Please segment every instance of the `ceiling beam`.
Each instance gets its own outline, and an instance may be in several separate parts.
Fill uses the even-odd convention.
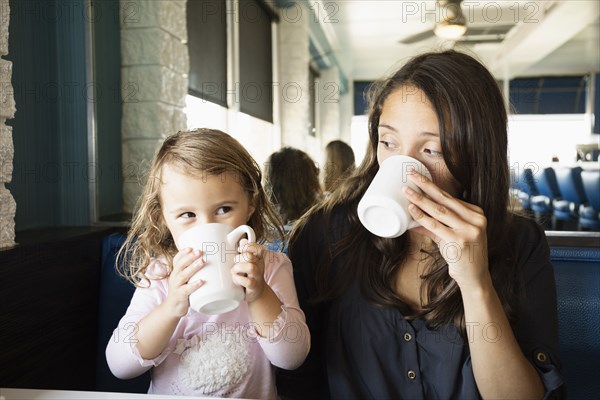
[[[597,20],[600,15],[600,4],[596,1],[572,1],[561,0],[553,3],[551,8],[546,11],[545,6],[549,3],[541,1],[530,3],[538,6],[539,13],[531,13],[531,18],[524,21],[509,34],[502,44],[496,58],[489,60],[488,66],[494,75],[512,79],[542,60],[565,43],[590,24]]]

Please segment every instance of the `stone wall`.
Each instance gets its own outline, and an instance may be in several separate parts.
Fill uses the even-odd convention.
[[[338,68],[334,66],[320,72],[320,76],[318,83],[317,107],[319,114],[319,130],[322,148],[324,148],[329,141],[340,139],[341,135],[340,128],[340,82]]]
[[[290,11],[290,15],[301,7],[302,11],[297,13],[297,18],[289,16],[281,18],[278,27],[278,56],[279,84],[276,93],[280,96],[281,146],[290,146],[309,151],[312,143],[309,143],[308,127],[309,121],[309,64],[310,60],[309,45],[309,28],[308,24],[309,12],[305,7],[298,4],[294,10]]]
[[[135,206],[143,187],[145,175],[155,151],[166,136],[186,128],[186,118],[183,111],[188,87],[189,58],[187,47],[186,0],[121,0],[121,22],[122,94],[123,101],[122,118],[122,148],[124,183],[123,192],[125,212],[131,212]]]
[[[9,16],[9,0],[0,0],[0,248],[13,246],[15,243],[15,224],[14,219],[16,211],[16,204],[13,197],[10,192],[4,185],[12,180],[14,149],[12,139],[12,128],[6,125],[6,120],[13,118],[16,110],[11,79],[12,75],[12,62],[1,58],[8,54]]]

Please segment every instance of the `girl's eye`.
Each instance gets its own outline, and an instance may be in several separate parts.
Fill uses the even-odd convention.
[[[232,208],[228,206],[223,206],[225,207],[219,207],[221,208],[217,209],[217,215],[223,215],[231,211],[232,209]]]
[[[185,212],[179,215],[180,218],[194,218],[195,216],[196,215],[192,212]]]

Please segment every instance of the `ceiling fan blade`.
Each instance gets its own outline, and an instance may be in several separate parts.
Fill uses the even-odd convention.
[[[421,32],[407,37],[403,39],[399,40],[399,43],[404,44],[411,44],[428,39],[435,36],[433,30],[426,30],[428,31]]]

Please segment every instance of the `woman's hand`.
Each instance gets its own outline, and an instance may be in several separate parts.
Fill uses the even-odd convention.
[[[264,248],[256,243],[250,243],[245,239],[241,239],[238,250],[240,253],[234,259],[235,263],[231,270],[234,283],[238,284],[245,288],[245,298],[248,303],[251,303],[257,299],[263,294],[266,284],[264,280],[264,270],[265,268],[263,256]]]
[[[487,236],[486,232],[487,220],[481,208],[451,196],[426,177],[414,170],[406,176],[422,190],[424,194],[417,193],[406,186],[402,189],[411,203],[408,208],[411,215],[421,226],[411,230],[431,238],[438,246],[442,256],[448,264],[450,276],[454,279],[462,290],[466,287],[481,287],[484,282],[489,280]]]
[[[189,281],[191,277],[205,265],[204,261],[201,257],[203,253],[199,250],[193,250],[190,248],[185,248],[178,252],[173,260],[173,267],[168,279],[168,295],[165,304],[174,315],[180,318],[184,316],[188,313],[189,305],[189,295],[202,286],[205,282],[201,280],[191,283]]]

